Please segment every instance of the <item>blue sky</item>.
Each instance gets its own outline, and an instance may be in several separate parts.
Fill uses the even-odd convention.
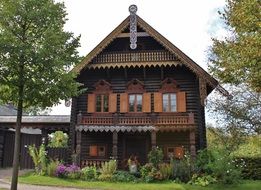
[[[81,46],[79,49],[80,56],[85,56],[103,39],[129,15],[128,9],[129,5],[134,4],[138,5],[138,15],[175,45],[207,71],[207,52],[211,44],[211,37],[221,38],[226,34],[217,11],[225,7],[225,0],[160,0],[162,1],[154,0],[92,0],[64,0],[64,1],[68,15],[68,20],[65,26],[65,30],[73,32],[76,35],[81,35]],[[53,107],[51,114],[58,115],[70,114],[70,108],[65,107],[63,101],[61,105]]]

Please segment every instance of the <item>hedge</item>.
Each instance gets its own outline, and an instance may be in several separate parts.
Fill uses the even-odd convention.
[[[236,162],[239,164],[242,164],[243,162],[244,166],[242,171],[242,175],[243,179],[261,180],[261,157],[252,157],[254,158],[248,157],[242,157],[240,158],[236,158]]]

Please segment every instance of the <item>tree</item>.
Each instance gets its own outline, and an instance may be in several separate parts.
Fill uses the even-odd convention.
[[[216,119],[218,126],[222,126],[228,128],[240,128],[243,133],[248,134],[261,134],[261,93],[254,92],[249,88],[245,85],[239,85],[238,87],[230,86],[230,92],[231,98],[229,99],[217,95],[208,101],[208,107],[213,114],[214,119]]]
[[[253,92],[261,92],[261,44],[261,29],[260,25],[261,15],[260,6],[261,8],[261,2],[258,0],[227,0],[227,5],[224,11],[220,13],[225,24],[230,33],[230,35],[223,40],[213,39],[213,45],[211,49],[211,52],[209,68],[212,74],[224,83],[229,83],[233,85],[244,83],[248,85]]]
[[[64,134],[63,131],[57,131],[49,135],[49,141],[48,146],[51,147],[55,148],[62,147],[67,147],[68,145],[68,136],[65,132]]]
[[[219,12],[230,34],[224,40],[213,39],[213,44],[210,53],[209,64],[209,68],[212,74],[218,78],[222,83],[228,87],[231,98],[227,99],[219,96],[211,99],[209,104],[215,118],[218,122],[218,126],[223,126],[227,128],[226,130],[240,128],[243,133],[248,134],[256,133],[260,135],[261,127],[261,118],[260,114],[261,108],[261,64],[260,60],[261,54],[261,35],[260,26],[261,14],[260,9],[261,3],[257,0],[227,0],[227,5],[223,11]]]
[[[73,96],[77,95],[77,91],[79,84],[74,81],[75,73],[69,72],[73,64],[79,61],[78,53],[76,49],[79,45],[79,37],[74,37],[72,33],[63,31],[63,27],[66,21],[66,15],[65,8],[63,3],[56,3],[52,0],[1,0],[0,5],[0,97],[1,101],[5,103],[10,102],[17,106],[18,111],[17,116],[15,138],[15,145],[11,189],[16,190],[17,186],[20,146],[20,132],[23,109],[33,107],[46,108],[58,103],[60,99],[67,99]]]

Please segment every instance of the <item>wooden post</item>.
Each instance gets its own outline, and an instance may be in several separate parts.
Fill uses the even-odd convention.
[[[113,144],[112,155],[114,159],[117,159],[118,151],[118,146],[117,148],[118,140],[118,135],[117,131],[113,131],[113,137],[112,141],[113,139]]]
[[[156,131],[152,131],[151,134],[151,143],[152,149],[156,148]]]
[[[190,132],[190,152],[192,157],[195,158],[196,154],[195,139],[195,132],[196,131],[192,130]]]
[[[77,165],[80,166],[81,159],[80,154],[81,156],[81,145],[82,133],[81,131],[77,131],[76,134],[76,153],[75,151],[76,155],[76,160],[73,161],[76,162]]]
[[[77,115],[77,124],[81,124],[82,122],[82,114],[80,110],[79,113]]]
[[[42,142],[46,147],[48,144],[48,133],[46,129],[42,129],[41,131],[42,135]]]

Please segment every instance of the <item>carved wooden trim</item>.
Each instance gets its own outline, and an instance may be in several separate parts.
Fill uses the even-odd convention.
[[[103,80],[100,80],[94,84],[95,90],[92,92],[95,94],[107,94],[112,93],[112,91],[111,84],[108,82],[102,79]]]
[[[130,94],[131,93],[143,93],[145,92],[144,88],[144,84],[140,81],[137,79],[133,79],[127,83],[127,88],[126,92]]]
[[[113,142],[112,155],[114,158],[115,159],[117,159],[118,149],[118,134],[115,130],[113,133],[113,137],[112,142]]]
[[[207,86],[206,81],[202,78],[200,76],[199,81],[199,88],[200,98],[200,102],[202,106],[205,106],[205,101],[207,97]]]
[[[178,84],[177,83],[174,79],[170,78],[167,78],[161,82],[161,89],[158,91],[164,93],[168,93],[179,92]]]
[[[151,143],[152,149],[156,148],[156,131],[152,131],[151,134]]]
[[[195,136],[195,131],[193,130],[191,130],[189,135],[190,139],[190,152],[192,157],[195,157],[196,156],[196,152],[195,141],[196,143]]]

